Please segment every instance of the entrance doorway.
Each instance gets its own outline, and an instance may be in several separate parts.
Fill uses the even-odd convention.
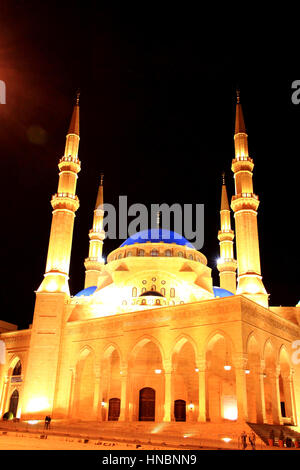
[[[120,399],[118,398],[112,398],[109,400],[109,404],[108,419],[110,421],[118,421],[118,420],[120,413]]]
[[[155,421],[155,390],[151,388],[147,387],[142,389],[141,389],[139,393],[139,421]]]
[[[19,394],[18,390],[14,390],[14,391],[11,396],[10,401],[9,408],[9,412],[12,412],[13,416],[16,417],[18,405],[19,398]]]
[[[174,413],[175,421],[186,421],[186,401],[182,400],[175,400],[174,405]]]

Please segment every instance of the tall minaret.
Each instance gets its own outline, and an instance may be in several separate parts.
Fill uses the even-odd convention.
[[[257,212],[259,204],[259,197],[253,193],[253,173],[254,163],[248,152],[248,136],[246,131],[242,108],[240,101],[240,95],[238,90],[237,95],[236,116],[234,142],[235,140],[235,157],[232,162],[232,170],[234,174],[235,186],[235,194],[232,198],[231,206],[235,214],[236,246],[237,250],[238,272],[238,283],[237,294],[241,294],[245,295],[263,306],[268,307],[268,295],[262,281],[259,248],[259,244],[257,220]]]
[[[220,213],[221,230],[218,233],[218,238],[220,242],[220,258],[217,265],[220,275],[220,287],[225,289],[235,294],[236,292],[236,277],[237,263],[234,257],[233,243],[234,237],[234,232],[231,228],[231,217],[225,181],[225,175],[223,172],[222,179],[221,208]]]
[[[59,180],[57,193],[53,196],[51,202],[53,209],[53,213],[45,275],[44,279],[36,293],[36,299],[28,352],[27,366],[23,392],[20,398],[21,415],[23,419],[37,418],[42,420],[48,413],[55,417],[56,410],[62,409],[59,401],[64,399],[61,394],[65,394],[65,384],[58,388],[57,382],[58,372],[61,360],[62,334],[66,319],[66,308],[69,297],[68,279],[73,231],[75,212],[79,205],[78,199],[75,193],[76,189],[77,175],[80,170],[80,162],[78,158],[79,136],[79,94],[78,94],[66,140],[65,153],[59,161]]]
[[[103,245],[103,241],[105,237],[105,233],[103,229],[104,206],[103,205],[103,179],[105,175],[101,174],[96,204],[94,212],[93,223],[93,228],[89,232],[89,236],[90,240],[89,245],[89,254],[84,263],[86,269],[85,282],[85,288],[93,286],[97,286],[99,277],[104,263],[102,256]]]
[[[59,171],[59,180],[57,193],[52,197],[51,202],[53,209],[53,214],[44,279],[38,290],[40,292],[65,292],[69,293],[68,279],[72,242],[75,213],[79,206],[79,201],[76,195],[77,174],[80,172],[80,162],[78,158],[79,140],[79,93],[78,93],[66,139],[65,150],[63,157],[59,161],[58,165]]]

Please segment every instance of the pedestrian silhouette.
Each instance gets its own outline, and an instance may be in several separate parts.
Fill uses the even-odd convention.
[[[254,432],[252,432],[249,436],[249,441],[252,448],[252,450],[256,450],[256,436]]]
[[[48,414],[45,418],[45,422],[44,427],[45,429],[49,429],[50,427],[51,418]]]
[[[244,451],[247,447],[247,435],[244,430],[243,433],[241,435],[241,440],[243,449]]]

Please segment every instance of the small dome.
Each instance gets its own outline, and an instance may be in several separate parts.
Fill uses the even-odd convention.
[[[156,291],[147,291],[143,293],[138,297],[147,296],[162,297],[164,296],[160,293]]]
[[[89,296],[90,296],[96,291],[97,287],[98,286],[91,286],[89,287],[84,289],[78,292],[74,297]]]
[[[150,229],[139,232],[131,236],[126,241],[121,244],[121,247],[138,243],[145,243],[149,242],[156,243],[162,243],[162,242],[170,244],[174,243],[181,246],[186,246],[190,248],[195,249],[193,245],[181,235],[175,232],[165,229],[159,228],[161,229]]]
[[[213,287],[213,290],[215,297],[219,297],[222,298],[234,296],[235,295],[231,292],[225,289],[223,289],[219,287]]]

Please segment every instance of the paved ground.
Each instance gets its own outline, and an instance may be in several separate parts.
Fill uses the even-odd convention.
[[[239,425],[225,424],[207,424],[201,425],[186,423],[149,423],[89,422],[80,422],[57,420],[52,420],[50,430],[44,431],[44,421],[28,422],[24,421],[16,422],[6,422],[0,421],[0,450],[98,450],[167,450],[193,450],[240,449],[240,444],[239,438],[241,431],[252,431],[243,424]],[[258,439],[257,444],[257,450],[272,450]],[[226,436],[231,438],[225,441]]]
[[[90,441],[84,444],[84,439],[59,437],[55,436],[48,436],[47,439],[41,439],[40,435],[34,434],[29,435],[17,433],[12,433],[4,434],[0,433],[0,450],[95,450],[99,451],[102,450],[106,451],[113,450],[127,450],[131,451],[136,450],[158,450],[166,449],[166,447],[152,446],[142,445],[138,447],[134,444],[127,444],[109,441]]]

